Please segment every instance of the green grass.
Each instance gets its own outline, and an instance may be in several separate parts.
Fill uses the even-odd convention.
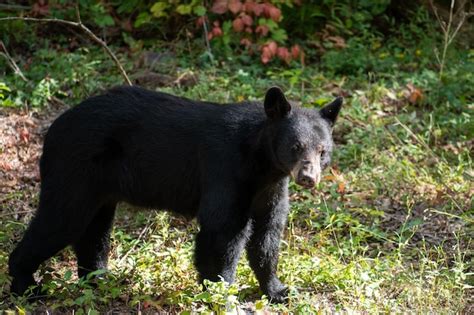
[[[130,311],[190,313],[234,311],[238,309],[301,313],[329,312],[400,313],[467,313],[472,300],[473,280],[473,248],[472,239],[474,215],[472,206],[473,180],[472,149],[473,127],[472,122],[473,98],[472,83],[473,54],[466,53],[460,62],[450,64],[443,85],[437,81],[435,70],[427,67],[417,73],[384,69],[369,76],[358,74],[348,76],[320,71],[309,65],[305,69],[295,65],[287,69],[230,63],[223,65],[191,67],[188,59],[177,59],[174,74],[192,71],[199,77],[198,85],[185,88],[167,87],[160,90],[196,99],[225,102],[247,99],[260,99],[267,88],[275,83],[283,86],[289,96],[304,106],[316,108],[337,94],[346,94],[346,102],[334,133],[338,145],[333,158],[333,167],[318,188],[310,191],[291,184],[291,212],[281,247],[279,275],[291,288],[291,297],[287,305],[273,305],[261,297],[256,280],[244,257],[238,267],[237,283],[229,287],[222,283],[214,284],[204,293],[197,284],[197,277],[192,263],[193,239],[198,227],[196,223],[155,210],[139,212],[126,205],[120,205],[114,230],[110,258],[110,271],[97,281],[97,288],[93,288],[88,281],[77,282],[73,252],[67,249],[42,267],[37,275],[43,279],[48,297],[45,301],[30,304],[23,298],[8,295],[7,257],[24,230],[31,214],[15,216],[11,208],[15,201],[27,201],[38,190],[2,195],[0,206],[0,287],[3,291],[0,306],[8,312],[42,310],[74,311],[79,314],[112,311]],[[67,53],[45,47],[32,55],[31,68],[24,74],[31,80],[26,83],[11,74],[4,81],[9,90],[5,92],[3,106],[21,107],[27,105],[41,113],[53,96],[71,105],[92,93],[121,80],[110,61],[98,49],[90,48]],[[406,85],[411,82],[424,92],[421,103],[409,104]],[[466,79],[453,89],[455,75]],[[126,67],[133,73],[131,62]]]

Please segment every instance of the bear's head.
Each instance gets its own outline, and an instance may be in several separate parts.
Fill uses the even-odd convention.
[[[276,168],[293,178],[297,184],[310,189],[320,181],[322,172],[330,163],[333,148],[332,129],[341,108],[343,101],[342,97],[339,97],[319,110],[292,106],[280,88],[272,87],[265,94],[264,107],[267,118],[266,128],[269,135],[268,145],[272,162]]]

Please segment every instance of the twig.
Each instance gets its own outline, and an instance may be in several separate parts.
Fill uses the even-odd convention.
[[[9,11],[16,10],[30,10],[31,8],[31,6],[18,5],[14,4],[0,4],[0,10],[11,10]]]
[[[43,18],[19,17],[6,17],[4,18],[0,18],[0,22],[3,21],[9,21],[18,20],[36,22],[52,23],[56,23],[70,26],[78,28],[82,30],[88,37],[101,46],[112,59],[115,63],[118,68],[122,76],[128,85],[133,85],[126,72],[122,66],[120,62],[113,52],[109,48],[106,43],[99,38],[86,26],[80,21],[80,16],[79,18],[79,22],[75,22],[67,20],[52,18]],[[79,15],[77,8],[77,14]]]
[[[471,16],[474,12],[464,12],[465,6],[465,1],[461,1],[458,8],[455,13],[454,10],[456,0],[451,0],[448,19],[447,24],[440,16],[437,9],[432,0],[429,1],[435,16],[438,21],[440,26],[443,33],[443,43],[441,57],[437,48],[434,50],[436,58],[440,68],[439,75],[440,80],[443,74],[446,62],[446,58],[448,49],[457,35],[465,21],[467,17]]]
[[[427,211],[443,215],[453,218],[455,218],[461,220],[466,221],[470,223],[474,223],[474,220],[468,217],[464,218],[460,216],[450,213],[443,211],[438,210],[433,208],[428,208],[424,211]]]
[[[151,225],[152,224],[148,225],[141,231],[141,232],[136,240],[137,240],[137,244],[136,242],[122,257],[117,264],[117,265],[121,265],[132,252],[136,247],[138,243],[149,229],[150,229]]]
[[[213,57],[211,48],[208,35],[209,33],[208,34],[207,20],[207,16],[204,16],[203,19],[203,25],[205,41],[208,52],[209,55],[212,60],[212,56]]]
[[[80,15],[79,4],[79,0],[76,3],[75,10],[76,8],[75,12],[76,10],[76,17],[79,24],[82,24],[81,16]]]
[[[4,56],[7,60],[10,66],[16,74],[17,74],[26,82],[28,82],[28,80],[24,75],[14,60],[9,54],[3,42],[4,41],[0,41],[0,47],[2,48],[3,52],[4,53],[0,53],[0,55]]]

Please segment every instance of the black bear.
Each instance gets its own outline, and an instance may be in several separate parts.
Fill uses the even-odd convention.
[[[291,176],[303,187],[313,187],[320,180],[322,170],[328,166],[333,147],[332,128],[342,104],[342,98],[338,98],[320,110],[293,107],[278,87],[272,87],[267,91],[263,104],[248,102],[226,105],[196,101],[134,87],[119,87],[99,96],[92,97],[62,114],[51,126],[45,138],[43,152],[40,162],[41,186],[39,207],[23,238],[9,258],[9,272],[12,277],[11,292],[22,295],[29,286],[35,284],[33,274],[40,264],[68,245],[72,245],[77,256],[79,277],[107,266],[110,233],[117,203],[123,201],[140,207],[165,209],[197,219],[200,227],[195,246],[195,264],[201,280],[219,281],[221,277],[228,282],[234,281],[237,262],[244,247],[262,290],[272,301],[281,302],[286,298],[287,288],[276,276],[280,238],[285,226],[289,209],[288,183]]]

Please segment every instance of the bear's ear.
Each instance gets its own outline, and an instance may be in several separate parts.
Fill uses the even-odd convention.
[[[320,110],[320,114],[322,118],[323,118],[329,122],[331,126],[333,126],[337,118],[343,103],[343,98],[338,96],[335,100],[325,106]]]
[[[266,93],[264,103],[264,107],[266,115],[271,119],[277,119],[285,117],[289,113],[291,109],[291,105],[286,98],[282,90],[278,87],[271,87]]]

